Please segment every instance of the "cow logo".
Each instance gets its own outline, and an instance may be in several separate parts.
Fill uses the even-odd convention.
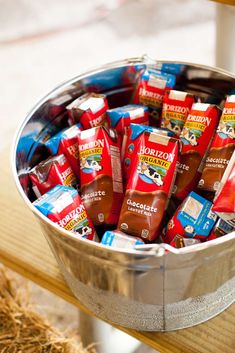
[[[167,230],[170,230],[174,228],[175,224],[174,225],[174,220],[172,219],[168,222],[167,226]]]
[[[96,155],[94,156],[90,156],[86,158],[81,158],[80,163],[80,167],[83,172],[89,174],[94,172],[94,171],[98,172],[98,171],[102,170],[101,162],[101,158],[102,159],[100,155]]]
[[[179,136],[182,130],[183,125],[184,124],[179,122],[181,121],[175,120],[171,120],[166,118],[165,121],[162,122],[161,125],[162,128],[166,128],[171,131],[176,135]]]
[[[233,139],[235,138],[235,123],[229,122],[231,123],[227,123],[223,121],[221,121],[218,126],[217,130],[218,136],[219,134],[220,138],[224,139],[228,138]]]
[[[195,230],[193,226],[191,225],[186,225],[184,228],[184,229],[186,236],[190,237],[194,237],[193,236],[195,232]]]
[[[150,164],[143,162],[138,163],[137,172],[142,180],[147,183],[150,184],[155,184],[158,186],[162,186],[164,185],[164,181],[163,180],[166,173],[166,170],[163,168],[157,167]]]
[[[197,146],[198,144],[198,140],[201,136],[202,132],[199,130],[193,129],[189,129],[185,127],[184,127],[181,133],[180,137],[184,145],[188,145],[191,144],[193,146]]]
[[[80,223],[78,226],[73,229],[73,232],[78,234],[82,237],[86,237],[90,235],[91,233],[92,235],[92,228],[87,225],[83,226],[82,227]]]
[[[159,120],[160,116],[160,115],[159,111],[158,111],[154,109],[149,107],[149,115],[153,120],[154,121]]]
[[[134,149],[134,144],[130,144],[128,147],[128,151],[129,153],[133,153]]]
[[[131,159],[130,158],[126,158],[124,161],[124,163],[125,167],[129,167],[131,164]]]

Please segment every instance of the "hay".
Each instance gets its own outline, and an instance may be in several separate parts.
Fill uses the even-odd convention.
[[[75,338],[67,338],[65,335],[54,328],[43,318],[33,310],[29,300],[29,293],[26,285],[21,283],[15,278],[11,278],[4,268],[0,268],[0,353],[88,353],[95,352],[93,347],[85,349],[82,346]]]

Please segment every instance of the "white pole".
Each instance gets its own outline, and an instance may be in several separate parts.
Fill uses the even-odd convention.
[[[235,73],[235,6],[226,5],[222,4],[217,4],[216,19],[216,66],[230,71],[231,72]]]
[[[84,346],[86,346],[92,343],[95,343],[95,350],[99,353],[134,353],[136,349],[140,346],[141,342],[131,336],[94,317],[88,315],[81,311],[79,313],[79,333]]]

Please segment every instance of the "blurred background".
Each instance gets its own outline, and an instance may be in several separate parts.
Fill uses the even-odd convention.
[[[215,65],[216,4],[212,1],[202,0],[95,0],[9,0],[0,0],[0,21],[1,25],[0,38],[0,71],[1,83],[0,87],[1,113],[0,150],[9,149],[15,131],[28,112],[38,100],[60,83],[91,68],[114,60],[146,54],[156,59],[162,59],[179,60],[203,64]],[[78,318],[77,309],[35,285],[30,284],[33,295],[33,299],[39,310],[48,316],[52,323],[64,330],[77,328]]]
[[[0,141],[0,146],[6,145],[12,135],[12,131],[36,102],[56,85],[93,67],[114,60],[135,56],[139,56],[145,53],[154,58],[161,59],[181,60],[205,64],[214,65],[215,59],[215,3],[207,0],[108,0],[53,0],[49,1],[43,0],[0,0],[0,21],[1,25],[0,36],[0,74],[2,84],[0,90],[2,116],[7,122],[2,128],[2,137]]]

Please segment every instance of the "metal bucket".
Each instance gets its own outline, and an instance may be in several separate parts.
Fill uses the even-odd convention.
[[[146,65],[180,68],[177,73],[177,88],[197,93],[210,102],[219,103],[225,95],[235,91],[235,77],[227,72],[209,67],[185,63],[147,61],[144,57],[124,60],[105,65],[60,85],[39,102],[24,120],[15,140],[12,161],[13,172],[18,189],[25,202],[36,216],[56,258],[59,266],[68,284],[77,298],[98,317],[120,325],[139,330],[158,331],[168,331],[196,325],[220,313],[234,301],[235,295],[235,232],[215,240],[186,248],[175,249],[165,244],[147,246],[145,250],[122,250],[106,248],[100,244],[77,238],[50,221],[34,208],[31,202],[33,198],[27,174],[28,169],[45,157],[44,140],[63,126],[66,122],[65,107],[69,102],[86,91],[106,92],[111,107],[127,104],[133,92],[136,73]]]

